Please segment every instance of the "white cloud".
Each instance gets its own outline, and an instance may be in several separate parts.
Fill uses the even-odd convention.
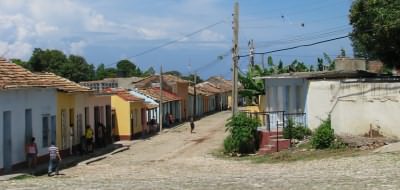
[[[46,24],[48,23],[42,22],[38,22],[40,23],[35,24],[35,29],[38,36],[43,36],[54,33],[59,31],[59,28],[57,26],[53,26]]]
[[[69,53],[70,52],[72,54],[79,55],[83,55],[84,51],[84,49],[87,45],[87,43],[86,42],[81,40],[82,41],[76,42],[72,42],[70,45]]]
[[[199,35],[199,39],[201,40],[210,42],[215,41],[220,41],[225,40],[225,36],[219,33],[209,30],[206,30],[202,31]]]
[[[0,56],[3,57],[3,56],[9,58],[15,58],[28,59],[31,54],[33,49],[31,44],[22,42],[17,42],[12,44],[8,44],[10,43],[0,41]]]

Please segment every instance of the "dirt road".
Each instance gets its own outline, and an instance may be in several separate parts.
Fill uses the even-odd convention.
[[[224,123],[231,113],[223,112],[204,118],[196,123],[196,133],[190,134],[189,125],[185,124],[181,127],[169,130],[162,134],[147,140],[135,141],[129,150],[89,165],[79,166],[63,170],[64,176],[50,178],[46,176],[29,179],[0,182],[0,189],[400,189],[400,154],[373,154],[364,156],[335,159],[329,159],[277,164],[257,164],[219,159],[209,154],[214,150],[220,148],[225,134]]]

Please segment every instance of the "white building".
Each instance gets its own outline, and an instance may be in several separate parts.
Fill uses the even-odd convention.
[[[80,85],[85,86],[97,91],[101,91],[105,89],[112,88],[116,88],[133,89],[135,88],[133,84],[134,83],[142,79],[141,77],[127,77],[125,78],[106,78],[102,80],[92,81],[84,81],[79,83]]]
[[[23,163],[26,159],[25,148],[26,143],[30,141],[31,137],[35,137],[38,148],[39,156],[47,154],[48,143],[56,138],[55,134],[56,126],[55,120],[56,114],[56,96],[57,90],[54,88],[41,88],[49,85],[44,81],[38,80],[38,76],[18,66],[0,58],[0,173],[11,170],[13,166]]]
[[[372,129],[385,136],[400,137],[400,127],[397,126],[400,121],[400,117],[396,116],[400,113],[400,78],[391,76],[383,76],[365,71],[327,71],[325,72],[290,73],[271,76],[261,77],[265,82],[267,101],[264,112],[269,112],[284,111],[285,114],[300,113],[304,113],[305,117],[305,123],[309,128],[314,129],[320,125],[322,120],[328,119],[329,114],[331,117],[331,124],[337,134],[344,134],[361,135],[368,134]]]

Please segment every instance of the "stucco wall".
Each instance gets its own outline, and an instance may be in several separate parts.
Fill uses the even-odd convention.
[[[93,130],[94,130],[95,123],[94,118],[94,108],[97,107],[103,107],[103,113],[101,113],[104,117],[102,122],[105,124],[106,111],[105,107],[108,106],[106,105],[111,106],[111,96],[107,95],[100,95],[78,94],[76,97],[75,101],[76,109],[75,113],[75,117],[79,114],[83,115],[82,116],[83,128],[80,134],[84,134],[85,128],[85,107],[87,107],[89,111],[88,114],[88,123]],[[77,133],[75,134],[79,135],[78,131],[76,131]],[[78,138],[77,140],[76,139],[77,143],[79,142]]]
[[[306,96],[307,82],[303,79],[289,78],[291,79],[265,79],[265,92],[266,96],[265,103],[265,111],[284,111],[292,113],[304,112],[305,108],[305,100]]]
[[[36,140],[38,146],[39,156],[47,154],[47,147],[43,147],[42,138],[43,137],[42,130],[42,116],[47,115],[52,116],[56,115],[56,89],[24,89],[20,90],[16,90],[0,91],[0,168],[3,168],[3,111],[11,111],[11,115],[12,157],[12,163],[15,164],[25,161],[25,109],[32,109],[32,133]]]
[[[385,83],[378,82],[374,83],[345,83],[340,84],[340,89],[338,94],[335,98],[335,103],[332,109],[331,118],[333,127],[338,134],[345,134],[362,135],[369,133],[371,126],[373,130],[379,131],[383,136],[400,137],[400,129],[399,125],[400,121],[400,117],[398,117],[398,113],[400,113],[400,83]]]
[[[56,131],[57,137],[56,142],[57,146],[62,150],[67,149],[70,147],[71,138],[70,140],[71,131],[74,127],[75,123],[74,111],[71,116],[70,111],[71,110],[75,110],[75,95],[62,92],[58,92],[57,95],[57,133]],[[65,113],[65,121],[63,121],[62,114],[63,110]]]
[[[141,133],[143,130],[143,124],[141,112],[142,108],[145,108],[144,104],[141,102],[131,102],[130,105],[130,110],[133,115],[132,114],[134,121],[133,119],[134,125],[133,132],[134,134]]]
[[[338,93],[338,89],[336,89],[340,83],[339,81],[310,81],[308,85],[308,90],[306,100],[306,105],[307,121],[308,127],[312,129],[316,129],[320,125],[322,121],[326,119],[333,108],[336,101],[335,100],[334,96]]]
[[[130,103],[123,100],[117,96],[112,96],[111,98],[111,102],[112,106],[115,110],[116,114],[116,134],[114,135],[125,136],[130,136],[131,133],[130,128]]]

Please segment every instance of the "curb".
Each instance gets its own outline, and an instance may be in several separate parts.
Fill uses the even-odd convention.
[[[124,146],[122,147],[117,149],[112,152],[105,155],[100,156],[92,158],[88,160],[86,160],[77,164],[79,166],[92,164],[92,163],[100,161],[118,153],[125,152],[123,151],[129,150],[130,146]]]

